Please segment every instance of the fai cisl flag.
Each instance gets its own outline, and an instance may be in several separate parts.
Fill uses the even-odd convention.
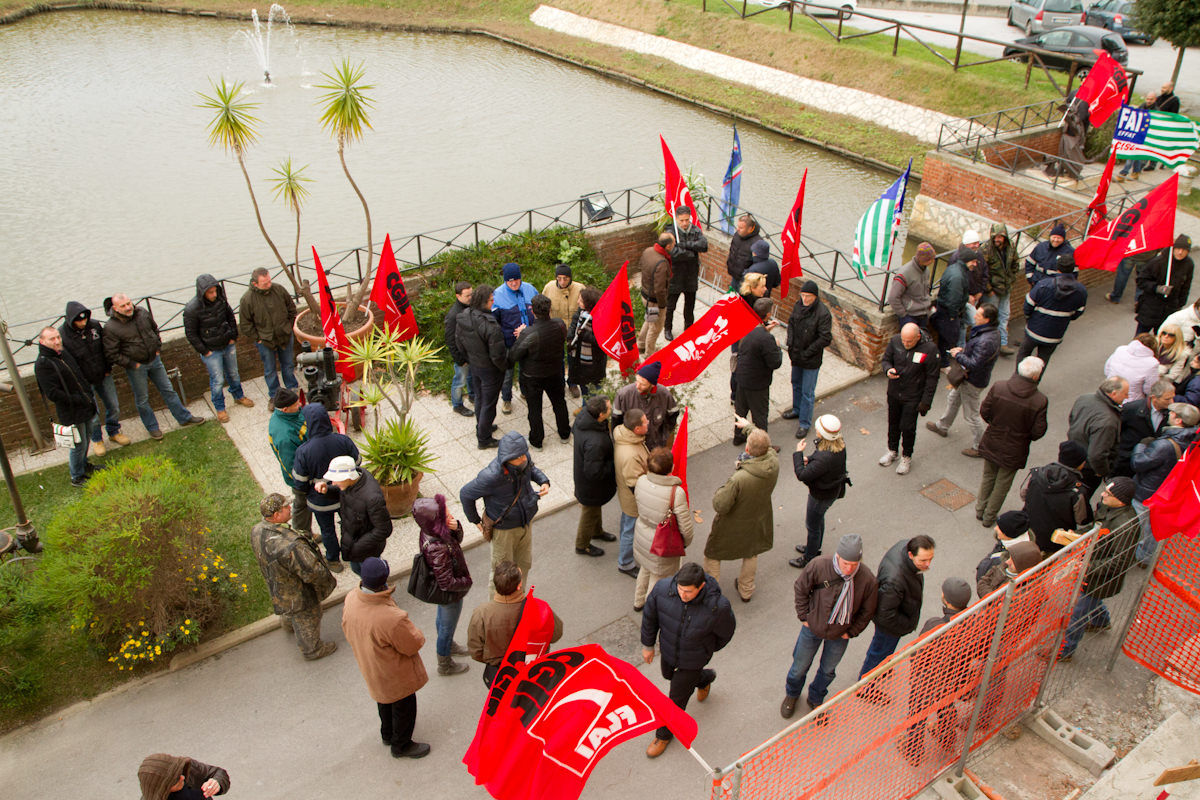
[[[383,247],[370,298],[383,312],[386,329],[392,332],[394,339],[401,342],[412,338],[418,334],[419,330],[390,242],[390,234],[387,234]]]
[[[660,135],[664,164],[664,201],[667,213],[673,217],[678,206],[686,206],[690,209],[694,225],[700,222],[688,187],[664,138]]]
[[[761,319],[740,295],[730,294],[722,297],[698,320],[675,339],[648,358],[644,363],[661,362],[662,366],[658,384],[668,386],[690,382],[696,379],[718,354],[762,323]]]
[[[346,335],[325,273],[314,245],[312,249],[318,282],[321,321],[326,346],[333,348],[338,357],[337,369],[348,384],[356,379],[354,367],[344,359],[348,351],[349,340]]]
[[[688,497],[687,465],[688,449],[688,430],[689,408],[685,406],[676,433],[672,448],[673,466],[671,474],[679,478],[681,482],[681,487]]]
[[[1116,149],[1112,148],[1106,166],[1098,183],[1094,197],[1088,207],[1091,213],[1088,228],[1088,235],[1097,233],[1107,218],[1107,194],[1110,187],[1116,156]]]
[[[1094,65],[1076,92],[1076,98],[1088,104],[1089,112],[1089,121],[1092,126],[1100,126],[1124,103],[1128,95],[1128,81],[1124,69],[1107,53],[1102,52]]]
[[[692,746],[698,725],[631,664],[606,653],[600,645],[588,644],[551,653],[530,663],[508,656],[493,680],[473,741],[463,760],[472,776],[497,800],[576,800],[597,763],[617,745],[666,725],[686,747]]]
[[[794,277],[802,277],[799,250],[805,188],[807,173],[806,168],[794,203],[781,235],[782,247],[781,280],[781,295],[786,298],[789,290],[790,280]]]
[[[637,337],[627,275],[627,260],[596,303],[592,311],[593,332],[598,346],[611,357],[617,360],[623,373],[631,369],[638,359]]]
[[[1200,449],[1193,444],[1175,465],[1154,495],[1147,499],[1144,504],[1149,511],[1150,526],[1156,540],[1163,540],[1182,532],[1188,539],[1195,539],[1200,531]]]
[[[1099,227],[1075,249],[1074,258],[1079,268],[1095,268],[1114,271],[1122,258],[1142,252],[1169,246],[1173,243],[1177,195],[1178,174],[1174,174],[1115,218]]]

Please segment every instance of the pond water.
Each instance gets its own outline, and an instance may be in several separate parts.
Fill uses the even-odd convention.
[[[260,140],[245,157],[268,228],[290,261],[295,222],[271,193],[271,169],[287,156],[307,168],[312,195],[303,213],[302,253],[311,244],[328,253],[362,244],[366,231],[359,203],[341,172],[335,145],[318,123],[319,75],[342,57],[365,64],[376,104],[365,140],[347,147],[346,161],[370,204],[376,241],[563,201],[597,190],[614,191],[660,181],[662,166],[658,135],[663,133],[683,168],[695,167],[718,192],[732,143],[729,119],[484,37],[372,32],[320,27],[274,28],[271,57],[272,86],[264,85],[258,61],[242,34],[250,23],[119,12],[49,13],[0,27],[0,136],[6,152],[0,163],[0,240],[4,261],[0,313],[15,322],[54,316],[73,298],[99,309],[101,298],[119,290],[141,295],[188,286],[200,272],[243,277],[254,267],[275,265],[255,223],[243,177],[233,158],[207,144],[208,111],[198,107],[197,91],[208,91],[211,78],[246,82],[247,98],[258,104]],[[804,168],[810,169],[804,232],[849,251],[857,217],[893,177],[745,124],[740,130],[744,161],[742,205],[769,219],[785,219]]]

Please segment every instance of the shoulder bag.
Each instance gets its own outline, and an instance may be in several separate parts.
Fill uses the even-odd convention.
[[[493,530],[496,524],[506,516],[509,511],[513,508],[524,490],[526,484],[522,481],[514,498],[502,513],[496,519],[492,519],[486,512],[486,501],[484,511],[481,515],[481,521],[480,525],[484,540],[489,543],[492,540]]]
[[[687,554],[677,518],[674,511],[674,502],[678,485],[674,485],[672,489],[667,512],[663,519],[656,527],[650,550],[651,555],[663,557],[680,557]]]
[[[414,556],[407,589],[410,595],[423,602],[441,605],[451,603],[459,599],[459,594],[444,590],[438,587],[436,579],[423,554],[418,551]]]

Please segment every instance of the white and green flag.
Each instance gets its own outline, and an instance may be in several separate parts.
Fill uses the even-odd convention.
[[[1183,115],[1123,105],[1120,110],[1112,145],[1118,159],[1125,160],[1135,159],[1156,161],[1171,166],[1183,164],[1200,145],[1200,134],[1194,121]]]
[[[895,231],[899,228],[903,212],[907,184],[911,170],[911,158],[909,164],[904,172],[867,210],[860,220],[856,229],[852,258],[852,263],[860,278],[870,269],[882,270],[887,268]]]

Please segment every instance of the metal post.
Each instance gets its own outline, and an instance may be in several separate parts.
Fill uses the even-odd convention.
[[[788,29],[790,33],[793,28],[794,4],[793,2],[788,2]]]
[[[6,320],[0,319],[0,354],[12,380],[12,384],[35,443],[35,452],[40,452],[50,449],[43,438],[39,423],[34,415],[30,401],[19,373],[11,350],[8,343],[8,336],[9,328]]]
[[[357,272],[359,282],[361,282],[363,278],[361,259],[361,250],[357,246],[354,250],[356,258],[356,262]]]
[[[963,39],[963,35],[965,28],[965,19],[967,14],[968,0],[963,0],[962,12],[960,19],[960,26],[957,40],[954,67],[954,71],[957,72],[959,66],[962,49]]]
[[[625,189],[626,205],[626,219],[627,225],[631,220],[631,199],[632,189]]]
[[[733,777],[731,783],[731,797],[735,800],[739,800],[740,796],[740,786],[744,767],[740,762],[734,765]]]
[[[473,223],[475,245],[477,248],[480,243],[479,236],[478,221]]]
[[[833,288],[836,286],[836,274],[841,254],[840,251],[834,250],[835,258],[833,268],[829,278],[830,282],[830,287]]]
[[[1114,667],[1117,656],[1122,649],[1127,636],[1145,595],[1153,578],[1155,570],[1163,548],[1159,546],[1155,551],[1148,566],[1146,578],[1139,589],[1137,596],[1116,640],[1117,644],[1113,647],[1106,665],[1106,671],[1111,672]]]
[[[419,233],[416,237],[416,242],[418,257],[418,266],[424,266],[421,244],[421,236]]]
[[[895,29],[895,33],[893,45],[893,57],[896,57],[898,53],[898,46],[900,35],[900,27],[898,23]]]
[[[528,231],[531,235],[533,232],[532,209],[527,211]]]
[[[1066,631],[1080,595],[1086,573],[1095,550],[1095,543],[1098,538],[1098,528],[1083,538],[1084,546],[1086,550],[1084,557],[1079,569],[1067,614],[1067,624],[1061,626],[1056,635],[1046,671],[1040,684],[1038,694],[1033,703],[1033,707],[1037,708],[1041,703],[1050,679],[1057,663],[1057,657],[1065,637]],[[1072,548],[1068,547],[1064,552],[1068,552]]]
[[[982,712],[1001,641],[1006,621],[1010,610],[1015,587],[1010,582],[1006,589],[1002,608],[999,614],[988,653],[977,699],[963,743],[963,751],[955,770],[957,777],[962,776]]]
[[[747,0],[743,0],[741,14],[741,18],[744,20],[746,16],[747,4]]]

